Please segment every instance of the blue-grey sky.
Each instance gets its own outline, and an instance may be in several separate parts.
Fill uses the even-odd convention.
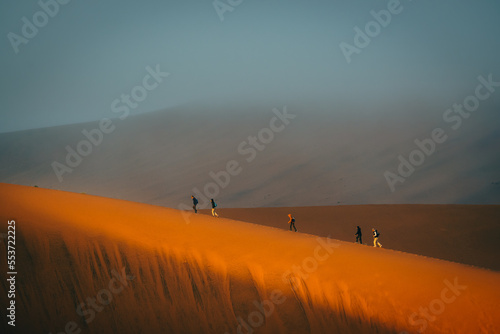
[[[401,0],[398,14],[392,15],[391,22],[347,63],[339,45],[342,41],[354,45],[354,26],[364,29],[366,24],[374,19],[369,11],[386,9],[391,1],[220,0],[219,4],[231,9],[223,13],[223,22],[211,1],[163,0],[133,1],[129,0],[92,2],[73,0],[59,6],[58,12],[52,17],[39,13],[42,9],[40,2],[7,0],[0,3],[1,51],[1,113],[0,132],[87,121],[116,116],[111,109],[112,102],[142,82],[148,65],[153,68],[159,63],[161,70],[171,74],[133,111],[137,113],[159,110],[193,101],[216,100],[258,100],[304,98],[353,101],[367,109],[375,103],[382,103],[386,100],[435,100],[444,106],[463,99],[476,86],[476,76],[493,73],[494,78],[500,79],[500,3],[496,0],[445,0],[439,1]],[[49,20],[34,36],[15,46],[11,41],[13,34],[23,38],[23,16],[32,24],[36,18],[41,26],[45,17]],[[55,0],[42,0],[51,11]]]

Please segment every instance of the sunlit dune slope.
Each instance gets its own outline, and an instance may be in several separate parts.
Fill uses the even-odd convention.
[[[384,247],[397,250],[500,271],[499,255],[500,251],[500,205],[365,205],[353,206],[339,205],[324,207],[265,208],[240,209],[220,208],[218,213],[224,217],[284,229],[288,228],[288,213],[292,213],[296,219],[296,227],[302,232],[351,242],[355,241],[356,226],[361,226],[364,244],[373,245],[371,228],[375,227],[381,234],[380,240]],[[202,213],[209,214],[209,210]]]
[[[37,188],[0,184],[1,219],[5,226],[8,219],[16,220],[17,244],[17,306],[16,333],[54,333],[82,329],[82,333],[379,333],[416,332],[423,329],[427,333],[498,333],[500,326],[498,273],[453,263],[382,249],[378,249],[236,221],[186,213],[175,210],[130,202]],[[6,292],[1,290],[2,309],[6,302]],[[6,268],[5,256],[0,257],[0,267]],[[6,291],[6,280],[2,279],[1,288]]]

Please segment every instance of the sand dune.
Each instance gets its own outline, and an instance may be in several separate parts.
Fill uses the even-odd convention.
[[[292,213],[297,220],[296,225],[301,232],[352,242],[356,241],[354,234],[358,225],[362,228],[364,244],[372,245],[371,227],[376,227],[381,235],[380,240],[385,247],[392,249],[496,270],[500,270],[500,262],[497,257],[500,252],[500,221],[500,206],[460,205],[361,205],[355,206],[306,207],[290,208],[262,208],[244,209],[218,208],[219,214],[224,217],[284,229],[288,228],[288,213]],[[208,210],[202,212],[208,214]]]
[[[442,120],[442,113],[423,105],[403,106],[391,105],[386,108],[398,112],[384,112],[385,106],[376,110],[364,111],[351,104],[332,103],[330,108],[318,108],[318,101],[284,102],[277,104],[212,104],[186,105],[159,112],[131,116],[124,120],[114,119],[115,131],[104,136],[101,143],[70,172],[64,173],[60,183],[51,165],[54,161],[65,164],[68,146],[75,150],[81,141],[87,140],[82,132],[98,128],[98,122],[0,134],[0,182],[43,187],[90,194],[176,208],[181,204],[189,204],[188,196],[197,190],[206,198],[211,192],[224,203],[224,207],[274,207],[349,204],[500,204],[500,161],[498,157],[498,126],[495,108],[485,110],[465,123],[459,131],[451,131]],[[450,138],[438,147],[413,174],[391,191],[384,177],[386,171],[396,172],[399,164],[398,155],[407,157],[415,148],[414,139],[424,140],[435,127],[446,128]],[[242,151],[250,152],[249,136],[258,136],[261,130],[270,127],[274,107],[282,111],[285,105],[288,113],[295,116],[285,128],[254,150],[256,154],[238,152],[239,145],[243,142]],[[203,188],[214,181],[209,172],[222,172],[232,159],[240,164],[242,171],[217,191]]]
[[[217,219],[203,215],[192,215],[172,209],[118,200],[30,187],[1,184],[2,221],[15,218],[17,230],[17,333],[60,333],[66,327],[92,333],[251,333],[415,333],[419,330],[429,333],[500,333],[499,288],[500,273],[385,249],[380,249],[221,218]],[[6,267],[5,257],[1,256],[0,266]],[[4,306],[6,294],[4,290],[0,297]],[[80,317],[76,310],[79,306],[84,315]],[[6,290],[6,282],[2,280],[2,289]],[[90,307],[94,297],[96,307]]]

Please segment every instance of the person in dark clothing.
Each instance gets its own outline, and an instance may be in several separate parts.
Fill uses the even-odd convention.
[[[362,234],[361,230],[359,226],[357,226],[357,230],[355,234],[356,236],[356,243],[358,243],[358,240],[361,245],[362,243]]]
[[[193,209],[195,213],[197,213],[197,209],[198,201],[193,195],[191,197],[193,201]]]
[[[216,211],[217,204],[215,203],[214,199],[211,199],[212,212],[212,216],[217,217],[219,217]]]
[[[295,226],[295,218],[290,214],[288,214],[289,219],[290,231],[292,231],[292,226],[294,229],[296,233],[297,231],[297,230]]]

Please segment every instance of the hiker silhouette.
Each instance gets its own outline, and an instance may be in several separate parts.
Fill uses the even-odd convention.
[[[212,212],[212,216],[215,217],[219,217],[216,211],[217,204],[215,202],[213,198],[209,201],[211,201]]]
[[[292,231],[292,226],[294,229],[296,233],[297,231],[297,230],[295,226],[295,218],[290,214],[288,214],[289,219],[290,231]]]
[[[374,241],[374,247],[382,247],[382,245],[378,240],[380,235],[376,229],[374,228],[372,228],[373,235]]]
[[[197,209],[198,201],[193,195],[191,196],[193,203],[193,209],[195,213],[197,213]]]
[[[359,226],[357,226],[357,230],[355,234],[356,238],[356,243],[358,243],[358,240],[361,245],[362,243],[362,234],[361,230]]]

